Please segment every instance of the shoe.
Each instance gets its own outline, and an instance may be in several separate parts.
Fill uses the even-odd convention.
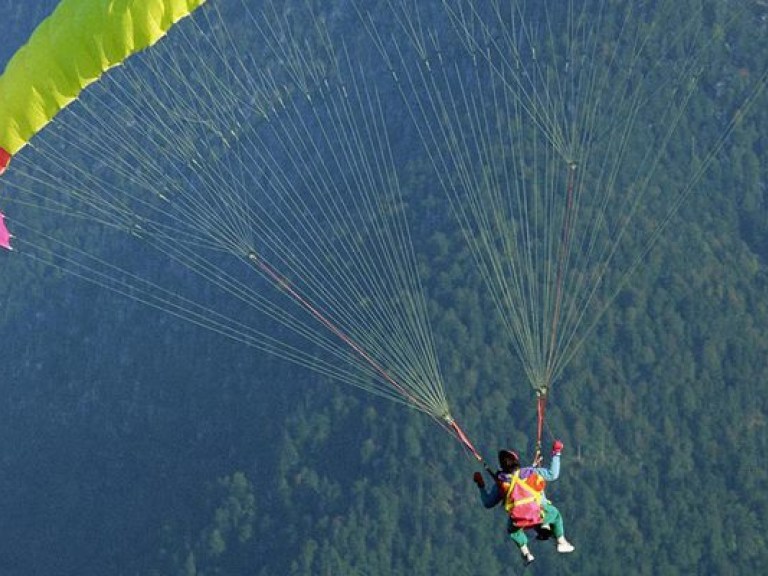
[[[532,553],[528,552],[529,553],[523,553],[522,556],[524,566],[528,566],[534,562],[535,558]]]
[[[565,538],[560,538],[557,543],[557,551],[560,553],[569,553],[575,550],[574,546],[568,542]]]

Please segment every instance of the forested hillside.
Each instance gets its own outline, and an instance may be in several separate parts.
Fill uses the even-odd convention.
[[[0,575],[50,575],[395,575],[524,573],[518,554],[506,537],[503,511],[482,509],[471,475],[480,467],[459,442],[423,414],[241,344],[27,258],[22,251],[0,253],[0,372],[2,449]],[[755,1],[731,12],[726,2],[705,2],[710,53],[674,138],[653,176],[660,190],[684,186],[684,169],[715,153],[665,228],[649,217],[636,219],[617,257],[619,265],[642,251],[643,235],[654,229],[660,234],[551,390],[544,433],[545,448],[557,437],[565,443],[561,476],[546,492],[561,510],[576,553],[558,556],[550,542],[533,542],[536,562],[524,571],[531,574],[759,574],[768,562],[764,520],[768,515],[768,368],[768,176],[767,169],[768,97],[756,90],[768,68],[768,8]],[[499,447],[513,447],[532,457],[536,422],[535,397],[487,286],[427,157],[416,153],[414,131],[394,92],[387,94],[404,148],[394,146],[399,174],[446,391],[453,413],[492,465]],[[96,235],[91,242],[103,257],[136,264],[148,274],[165,273],[214,303],[219,295],[189,272],[152,258],[132,244],[101,246]],[[1,54],[5,60],[53,2],[0,2],[17,25],[5,39]],[[324,14],[345,33],[347,47],[366,46],[368,37],[345,2],[328,2]],[[649,120],[629,140],[642,149],[664,130]],[[758,99],[728,134],[725,120],[739,114],[744,90]],[[0,179],[0,205],[14,231],[14,217]],[[711,131],[725,137],[715,150],[700,148]],[[661,99],[645,109],[662,115],[667,102]],[[60,226],[54,213],[37,225]],[[279,334],[283,327],[266,321],[263,328]]]

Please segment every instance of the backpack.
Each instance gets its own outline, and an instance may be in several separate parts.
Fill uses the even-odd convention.
[[[497,483],[505,495],[504,505],[505,509],[515,526],[522,528],[528,528],[541,524],[543,515],[542,504],[544,497],[544,490],[547,482],[533,470],[527,477],[522,478],[519,469],[512,474],[498,474]]]

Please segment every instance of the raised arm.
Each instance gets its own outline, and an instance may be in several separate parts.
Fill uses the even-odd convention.
[[[561,440],[555,440],[552,449],[552,457],[549,468],[536,468],[535,472],[547,481],[553,481],[557,479],[560,473],[561,455],[562,449],[565,447]]]

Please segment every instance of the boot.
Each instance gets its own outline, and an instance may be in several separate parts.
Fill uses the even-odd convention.
[[[528,567],[527,566],[534,562],[535,558],[526,545],[520,548],[520,550],[524,566]]]
[[[557,551],[560,553],[569,553],[575,550],[574,546],[567,541],[563,535],[557,539]]]

